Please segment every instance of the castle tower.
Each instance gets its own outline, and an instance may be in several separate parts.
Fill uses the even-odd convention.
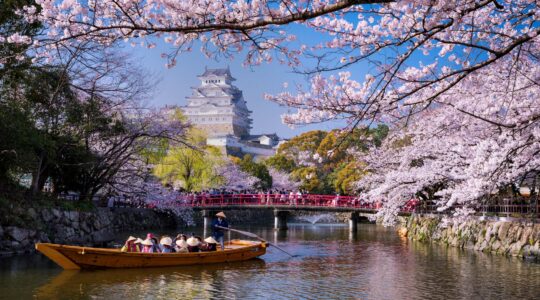
[[[231,83],[236,80],[231,76],[229,68],[223,69],[211,69],[205,68],[205,72],[197,77],[202,81],[199,87],[192,87],[192,95],[187,98],[187,106],[183,107],[184,113],[191,123],[207,132],[209,138],[230,136],[231,135],[240,138],[249,136],[252,122],[250,115],[251,111],[247,107],[241,91]]]

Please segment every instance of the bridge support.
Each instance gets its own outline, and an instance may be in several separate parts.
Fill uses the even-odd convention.
[[[211,226],[212,222],[214,217],[217,212],[212,210],[202,210],[203,220],[203,226],[204,230],[205,230]]]
[[[274,210],[274,229],[277,230],[287,230],[287,216],[289,215],[289,211],[279,210]]]
[[[351,214],[349,217],[349,228],[351,232],[357,232],[358,225],[357,224],[359,219],[359,215],[358,212],[351,212]]]

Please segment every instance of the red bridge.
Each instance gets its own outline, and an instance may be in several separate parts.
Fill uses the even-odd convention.
[[[350,196],[324,195],[316,195],[308,194],[302,195],[290,194],[225,194],[213,195],[210,194],[206,195],[182,195],[175,200],[177,206],[210,209],[220,209],[255,208],[283,208],[293,210],[297,209],[308,210],[345,211],[363,211],[375,213],[380,206],[380,204],[369,203],[362,201],[360,197]]]
[[[320,195],[306,194],[302,195],[290,194],[200,194],[196,195],[179,195],[172,204],[179,207],[190,207],[196,210],[202,210],[207,223],[214,213],[220,210],[245,209],[273,209],[275,217],[275,227],[279,229],[286,228],[287,214],[293,210],[350,212],[350,224],[352,229],[356,229],[356,223],[360,215],[373,214],[381,207],[381,203],[366,202],[359,196]],[[523,197],[513,197],[511,198],[495,198],[488,204],[479,205],[476,209],[477,215],[490,216],[498,216],[540,219],[540,206],[537,201]],[[432,202],[411,199],[401,208],[400,215],[407,215],[414,213],[445,214],[451,213],[451,211],[439,212],[437,206]]]

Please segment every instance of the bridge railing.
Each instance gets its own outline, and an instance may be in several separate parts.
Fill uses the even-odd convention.
[[[365,202],[361,197],[355,196],[319,195],[307,194],[303,195],[289,194],[233,194],[213,195],[209,194],[207,195],[185,195],[179,196],[176,200],[177,206],[195,207],[236,206],[280,206],[303,207],[352,208],[370,210],[375,212],[381,207],[380,203]],[[512,215],[535,215],[540,219],[540,205],[518,204],[483,204],[475,208],[478,214],[486,215],[487,214],[511,216]],[[438,206],[433,203],[420,201],[413,199],[407,202],[401,209],[401,213],[412,213],[448,214],[452,211],[439,211]]]
[[[379,208],[379,205],[362,201],[360,197],[350,196],[322,195],[316,195],[308,194],[304,195],[288,194],[224,194],[222,195],[187,195],[179,196],[176,200],[177,206],[202,207],[235,205],[248,206],[252,205],[259,206],[291,206],[314,207],[337,207],[370,209],[375,210]]]
[[[358,196],[319,195],[309,194],[300,195],[294,194],[207,194],[187,195],[183,194],[176,197],[173,202],[177,207],[198,207],[235,206],[279,206],[302,207],[341,208],[351,208],[364,210],[374,212],[381,208],[381,204],[377,203],[367,202]],[[540,218],[540,203],[532,204],[523,202],[518,204],[508,203],[484,203],[474,208],[477,215],[484,215],[524,217]],[[415,199],[410,199],[401,209],[401,213],[451,214],[454,210],[439,211],[437,206],[433,202],[419,201]]]
[[[502,204],[498,203],[484,203],[473,207],[477,215],[490,216],[520,217],[531,217],[540,219],[540,203],[535,204],[527,203],[522,203],[516,204],[506,203]],[[420,203],[409,211],[417,213],[442,214],[451,214],[456,209],[463,207],[459,205],[454,206],[452,209],[440,211],[438,206],[435,204],[427,202],[429,203]]]

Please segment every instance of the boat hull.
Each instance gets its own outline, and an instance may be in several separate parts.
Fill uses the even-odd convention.
[[[163,267],[192,265],[244,261],[258,257],[266,253],[267,244],[263,242],[258,242],[238,240],[234,240],[227,244],[224,251],[184,253],[152,253],[122,252],[118,249],[95,248],[43,243],[36,244],[36,249],[45,255],[66,270],[90,269],[103,268],[130,268]]]

